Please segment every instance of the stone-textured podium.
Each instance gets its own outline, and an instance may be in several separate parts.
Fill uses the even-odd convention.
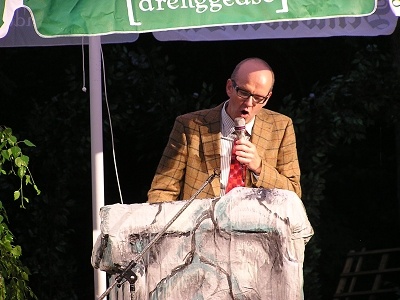
[[[138,278],[135,284],[135,291],[131,294],[128,281],[120,288],[115,287],[110,293],[110,299],[128,300],[133,299],[154,299],[177,300],[214,299],[223,300],[239,299],[292,300],[303,299],[303,266],[305,245],[313,234],[313,229],[309,222],[303,203],[295,193],[286,190],[270,189],[235,188],[224,197],[212,199],[195,199],[187,208],[169,227],[157,242],[144,254],[143,249],[174,217],[187,201],[179,201],[153,204],[109,205],[101,208],[101,233],[93,249],[92,258],[92,266],[110,274],[116,274],[127,266],[139,253],[143,253],[134,270]]]

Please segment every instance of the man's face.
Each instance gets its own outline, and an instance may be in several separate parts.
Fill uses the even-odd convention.
[[[227,109],[227,113],[233,120],[237,117],[241,117],[245,119],[246,123],[253,119],[257,114],[266,104],[272,93],[271,91],[272,87],[272,73],[267,70],[259,70],[261,71],[252,72],[243,76],[238,75],[237,79],[227,79],[226,90],[230,100]],[[256,103],[258,99],[259,103]]]

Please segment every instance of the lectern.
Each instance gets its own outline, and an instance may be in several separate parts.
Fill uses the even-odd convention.
[[[152,204],[117,204],[105,206],[100,209],[101,233],[93,249],[92,258],[92,266],[113,275],[112,280],[128,266],[144,249],[158,233],[163,232],[162,236],[143,254],[130,271],[134,278],[134,283],[125,281],[110,292],[110,299],[116,300],[147,299],[184,300],[207,299],[229,300],[235,299],[292,300],[303,299],[303,266],[305,246],[314,233],[301,200],[294,192],[278,189],[248,188],[235,188],[223,197],[210,199],[195,199],[165,231],[165,226],[185,204],[185,200]]]

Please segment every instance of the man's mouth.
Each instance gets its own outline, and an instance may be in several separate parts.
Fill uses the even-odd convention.
[[[249,113],[245,110],[242,110],[241,113],[242,115],[246,115]]]

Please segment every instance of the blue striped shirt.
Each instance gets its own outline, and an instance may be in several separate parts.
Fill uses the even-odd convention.
[[[234,127],[234,122],[226,112],[226,106],[229,100],[224,103],[223,108],[221,112],[221,154],[220,152],[221,160],[221,172],[220,176],[221,192],[221,196],[225,195],[225,190],[228,180],[230,167],[232,147],[235,138]],[[250,122],[246,124],[246,130],[249,135],[251,135],[252,129],[254,124],[255,118],[253,118]]]

